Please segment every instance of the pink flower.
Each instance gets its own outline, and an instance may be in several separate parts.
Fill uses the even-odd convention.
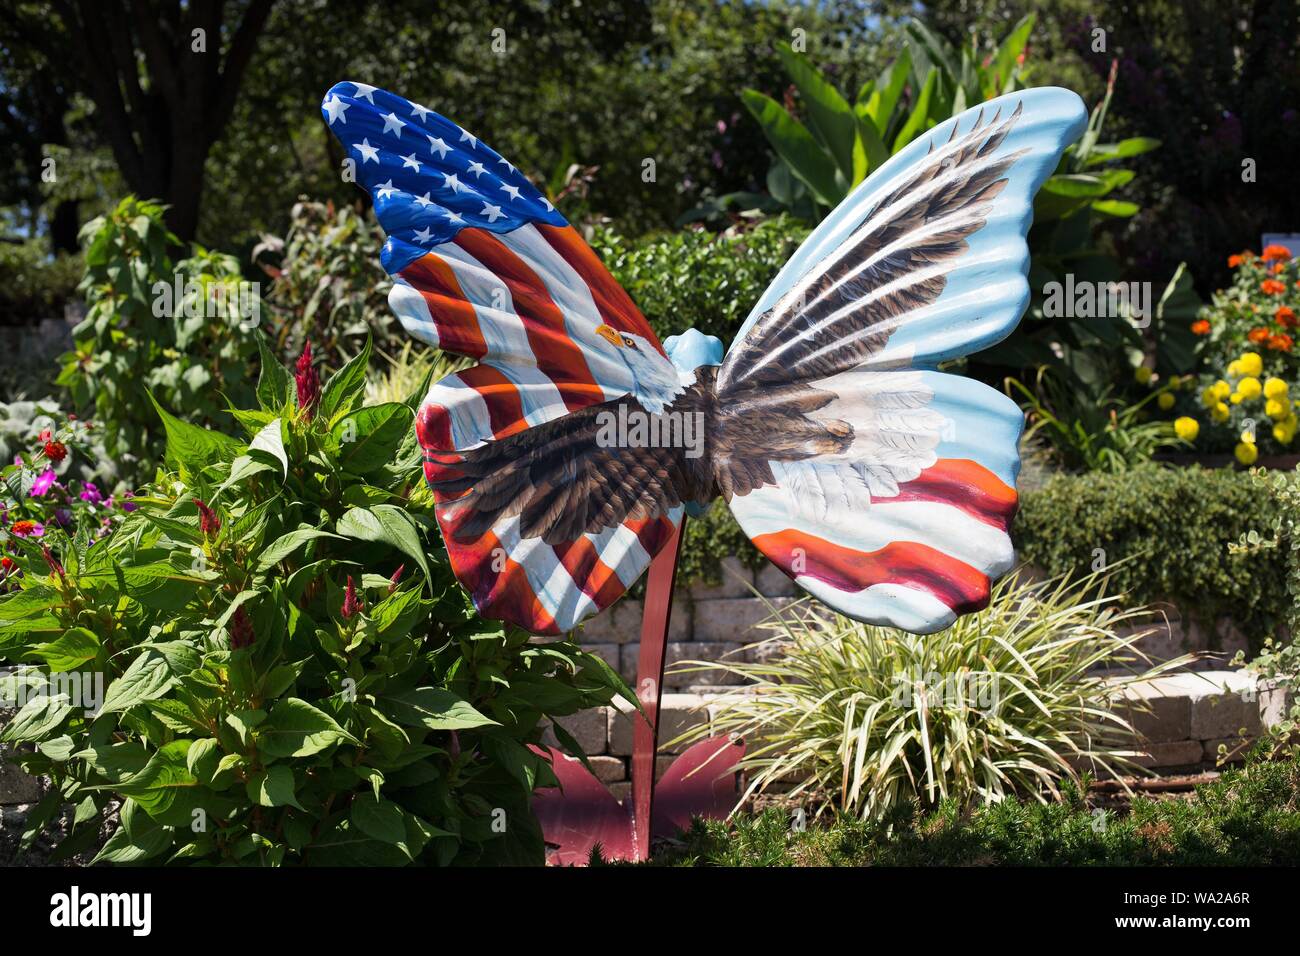
[[[295,382],[298,406],[304,410],[306,420],[310,421],[321,396],[321,389],[319,375],[312,363],[312,355],[311,342],[304,343],[304,348],[295,366]]]
[[[38,522],[28,519],[25,519],[14,522],[10,529],[11,533],[18,537],[39,537],[43,536],[45,529],[44,525]]]
[[[344,598],[341,610],[341,615],[345,620],[349,620],[361,611],[363,607],[362,603],[357,596],[352,576],[348,575]]]
[[[400,564],[390,577],[390,583],[388,589],[388,593],[392,593],[396,590],[404,572],[404,564]]]
[[[57,478],[56,474],[53,469],[47,469],[34,480],[30,493],[30,497],[41,497],[45,495],[55,483]]]
[[[104,500],[104,496],[93,482],[84,482],[79,496],[81,500],[88,502],[93,505],[98,505]]]

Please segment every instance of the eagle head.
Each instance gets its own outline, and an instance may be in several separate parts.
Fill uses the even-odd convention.
[[[617,330],[606,324],[601,324],[594,331],[614,347],[617,355],[631,373],[632,386],[631,393],[646,410],[653,414],[661,414],[684,390],[675,366],[642,336]]]

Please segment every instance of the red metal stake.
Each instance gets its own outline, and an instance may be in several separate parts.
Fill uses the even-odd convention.
[[[652,828],[659,718],[667,638],[671,619],[672,599],[680,545],[687,519],[684,515],[672,538],[653,559],[648,572],[635,692],[648,720],[633,713],[634,731],[631,774],[633,805],[633,858],[639,862],[649,857]]]

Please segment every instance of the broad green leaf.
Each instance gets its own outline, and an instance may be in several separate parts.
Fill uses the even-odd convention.
[[[318,412],[325,420],[332,423],[339,413],[345,413],[353,408],[355,402],[362,394],[372,349],[371,337],[367,336],[367,340],[361,351],[330,377],[324,384],[322,388]]]
[[[322,539],[347,540],[339,535],[318,529],[301,528],[283,535],[265,548],[259,556],[257,565],[260,571],[268,571],[307,542],[313,540]]]
[[[267,807],[290,806],[303,810],[295,795],[295,781],[292,769],[288,764],[276,764],[265,770],[257,772],[251,775],[246,785],[248,797],[256,804]]]
[[[336,523],[336,532],[351,538],[388,544],[416,561],[428,580],[432,579],[424,549],[415,525],[405,511],[393,505],[379,504],[369,508],[351,508]]]
[[[891,119],[905,85],[911,66],[910,50],[905,46],[899,55],[874,83],[864,84],[858,96],[859,116],[865,115],[873,124],[881,141],[887,136]]]
[[[403,403],[387,403],[382,405],[364,407],[342,417],[331,427],[332,434],[340,444],[339,463],[343,469],[354,474],[364,474],[391,462],[414,420],[414,413]]]
[[[828,207],[834,207],[843,196],[843,190],[837,185],[833,160],[820,146],[809,131],[786,111],[783,106],[767,96],[754,90],[747,89],[742,92],[742,100],[749,111],[759,123],[765,135],[780,159],[787,164],[793,174],[809,187],[817,201]]]
[[[32,650],[31,654],[45,661],[51,672],[64,672],[74,670],[95,659],[99,652],[101,645],[97,636],[86,628],[73,627],[55,641],[39,645]]]
[[[155,815],[168,809],[176,799],[178,791],[187,790],[198,786],[198,782],[187,766],[187,753],[193,741],[189,740],[175,740],[159,749],[140,772],[110,788],[131,798],[151,815]]]
[[[372,793],[363,793],[355,796],[350,809],[350,819],[360,831],[372,838],[385,843],[398,844],[404,842],[406,835],[406,829],[402,811],[397,805],[381,797],[377,797]]]
[[[165,411],[149,391],[150,400],[163,423],[166,434],[166,458],[187,471],[196,471],[219,460],[232,459],[243,451],[243,446],[241,442],[224,434],[184,422]]]
[[[1148,137],[1134,137],[1122,140],[1116,143],[1095,144],[1090,151],[1084,161],[1084,166],[1089,166],[1128,158],[1152,151],[1160,147],[1161,141],[1157,139]]]
[[[175,680],[167,661],[162,654],[150,649],[140,654],[122,675],[113,681],[108,687],[100,714],[119,712],[141,703],[163,696]]]
[[[846,180],[853,182],[853,153],[856,134],[854,113],[845,99],[821,74],[803,54],[796,53],[785,44],[777,44],[776,49],[787,72],[798,89],[804,102],[811,130],[826,148]]]
[[[257,730],[257,746],[265,755],[278,758],[310,756],[340,742],[359,743],[329,715],[308,703],[296,698],[284,698],[274,705],[267,720]]]
[[[1020,19],[1016,25],[1002,42],[985,72],[988,78],[988,84],[983,91],[985,98],[991,98],[1001,93],[1010,79],[1017,71],[1017,60],[1024,51],[1036,21],[1036,14],[1030,13]]]
[[[263,408],[277,413],[288,403],[293,392],[293,382],[288,372],[268,348],[264,337],[259,331],[257,338],[261,367],[256,393],[259,401]]]
[[[938,78],[937,70],[932,66],[910,114],[896,137],[892,146],[891,153],[896,154],[927,128],[926,124],[930,108],[930,103]]]
[[[281,420],[277,418],[261,429],[249,444],[248,448],[249,452],[261,452],[270,456],[280,464],[283,476],[287,476],[288,468],[288,460],[283,441]]]
[[[448,690],[432,687],[420,687],[402,694],[382,699],[387,710],[396,722],[409,726],[420,726],[435,730],[454,729],[465,729],[498,724],[480,713],[467,702]]]
[[[66,695],[43,693],[28,700],[0,733],[0,742],[19,743],[38,741],[50,736],[73,711],[71,703]]]

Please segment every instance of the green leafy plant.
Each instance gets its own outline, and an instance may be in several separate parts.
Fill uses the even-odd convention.
[[[591,244],[616,280],[626,289],[662,340],[691,326],[728,342],[772,280],[807,235],[807,227],[792,218],[780,216],[748,228],[734,228],[718,233],[695,229],[630,239],[604,227],[595,230]]]
[[[66,805],[76,806],[72,830],[58,851],[62,858],[93,848],[104,817],[119,803],[120,824],[96,858],[111,863],[359,864],[541,862],[545,851],[530,806],[534,787],[555,783],[548,764],[527,746],[541,740],[541,722],[630,694],[605,663],[568,643],[532,644],[527,634],[479,621],[440,553],[429,546],[432,512],[411,427],[420,387],[406,401],[362,404],[369,343],[322,385],[306,353],[292,376],[263,348],[256,407],[233,411],[247,437],[238,440],[182,421],[157,407],[167,438],[165,470],[111,537],[52,561],[26,539],[15,552],[22,588],[0,599],[0,660],[27,665],[5,679],[1,696],[22,706],[0,735],[28,771],[51,778],[49,793],[29,818],[29,841]],[[578,748],[557,723],[556,734],[575,754]]]
[[[1297,865],[1300,861],[1300,810],[1295,802],[1300,783],[1300,762],[1256,759],[1243,767],[1227,769],[1218,780],[1198,785],[1190,800],[1137,797],[1126,811],[1095,804],[1087,790],[1064,783],[1059,803],[1008,799],[968,814],[955,800],[931,811],[908,805],[882,820],[863,820],[843,814],[824,826],[792,827],[789,815],[774,807],[758,815],[738,814],[725,821],[698,821],[679,841],[657,852],[649,865],[660,866],[1016,866],[1226,866]]]
[[[1079,392],[1072,384],[1063,382],[1047,368],[1040,368],[1033,390],[1016,379],[1007,379],[1007,389],[1020,395],[1028,424],[1024,439],[1027,444],[1042,447],[1059,466],[1074,471],[1123,471],[1150,460],[1160,450],[1187,444],[1176,434],[1173,423],[1149,417],[1162,395],[1174,395],[1182,381],[1175,378],[1135,403],[1111,397],[1107,389],[1097,401]]]
[[[57,384],[67,390],[77,408],[93,407],[106,435],[106,448],[124,477],[142,481],[151,476],[154,461],[163,448],[164,434],[151,410],[149,395],[154,395],[186,421],[202,425],[225,424],[224,401],[251,401],[248,368],[257,346],[251,332],[261,311],[256,288],[243,283],[236,259],[195,246],[189,258],[173,264],[169,250],[179,244],[162,223],[163,206],[128,195],[110,214],[90,221],[82,229],[86,273],[80,287],[90,307],[85,319],[73,330],[75,349],[64,355]]]
[[[769,624],[774,637],[746,650],[746,662],[690,665],[720,667],[753,684],[720,700],[712,724],[696,728],[688,736],[739,733],[749,742],[741,765],[750,775],[749,794],[784,779],[800,778],[790,795],[812,794],[820,812],[836,809],[866,818],[880,818],[910,800],[931,807],[948,798],[960,806],[996,802],[1016,793],[1040,799],[1059,796],[1062,781],[1077,781],[1082,769],[1113,777],[1132,767],[1133,728],[1112,703],[1128,684],[1183,665],[1182,659],[1138,670],[1146,662],[1135,646],[1145,631],[1130,629],[1150,619],[1146,611],[1122,608],[1120,597],[1089,594],[1105,585],[1104,575],[1030,583],[1014,573],[995,586],[988,609],[963,616],[941,633],[926,636],[863,624],[811,607],[777,613]],[[1126,676],[1103,679],[1094,672],[1099,665],[1129,670]]]
[[[1084,573],[1101,562],[1110,569],[1112,586],[1136,604],[1173,603],[1187,619],[1197,621],[1213,635],[1221,618],[1230,618],[1255,648],[1286,619],[1289,608],[1285,568],[1271,557],[1229,553],[1229,546],[1250,530],[1271,527],[1278,507],[1247,474],[1221,469],[1163,467],[1150,462],[1119,473],[1057,474],[1042,487],[1023,495],[1012,533],[1019,558],[1051,575]]]
[[[301,200],[292,207],[288,232],[283,238],[265,235],[253,251],[253,258],[274,281],[268,297],[271,314],[270,334],[275,352],[282,356],[298,355],[307,341],[312,341],[331,365],[340,365],[355,355],[368,335],[378,344],[374,356],[377,368],[380,354],[397,351],[409,337],[386,304],[391,282],[376,254],[385,238],[374,218],[347,206]]]

